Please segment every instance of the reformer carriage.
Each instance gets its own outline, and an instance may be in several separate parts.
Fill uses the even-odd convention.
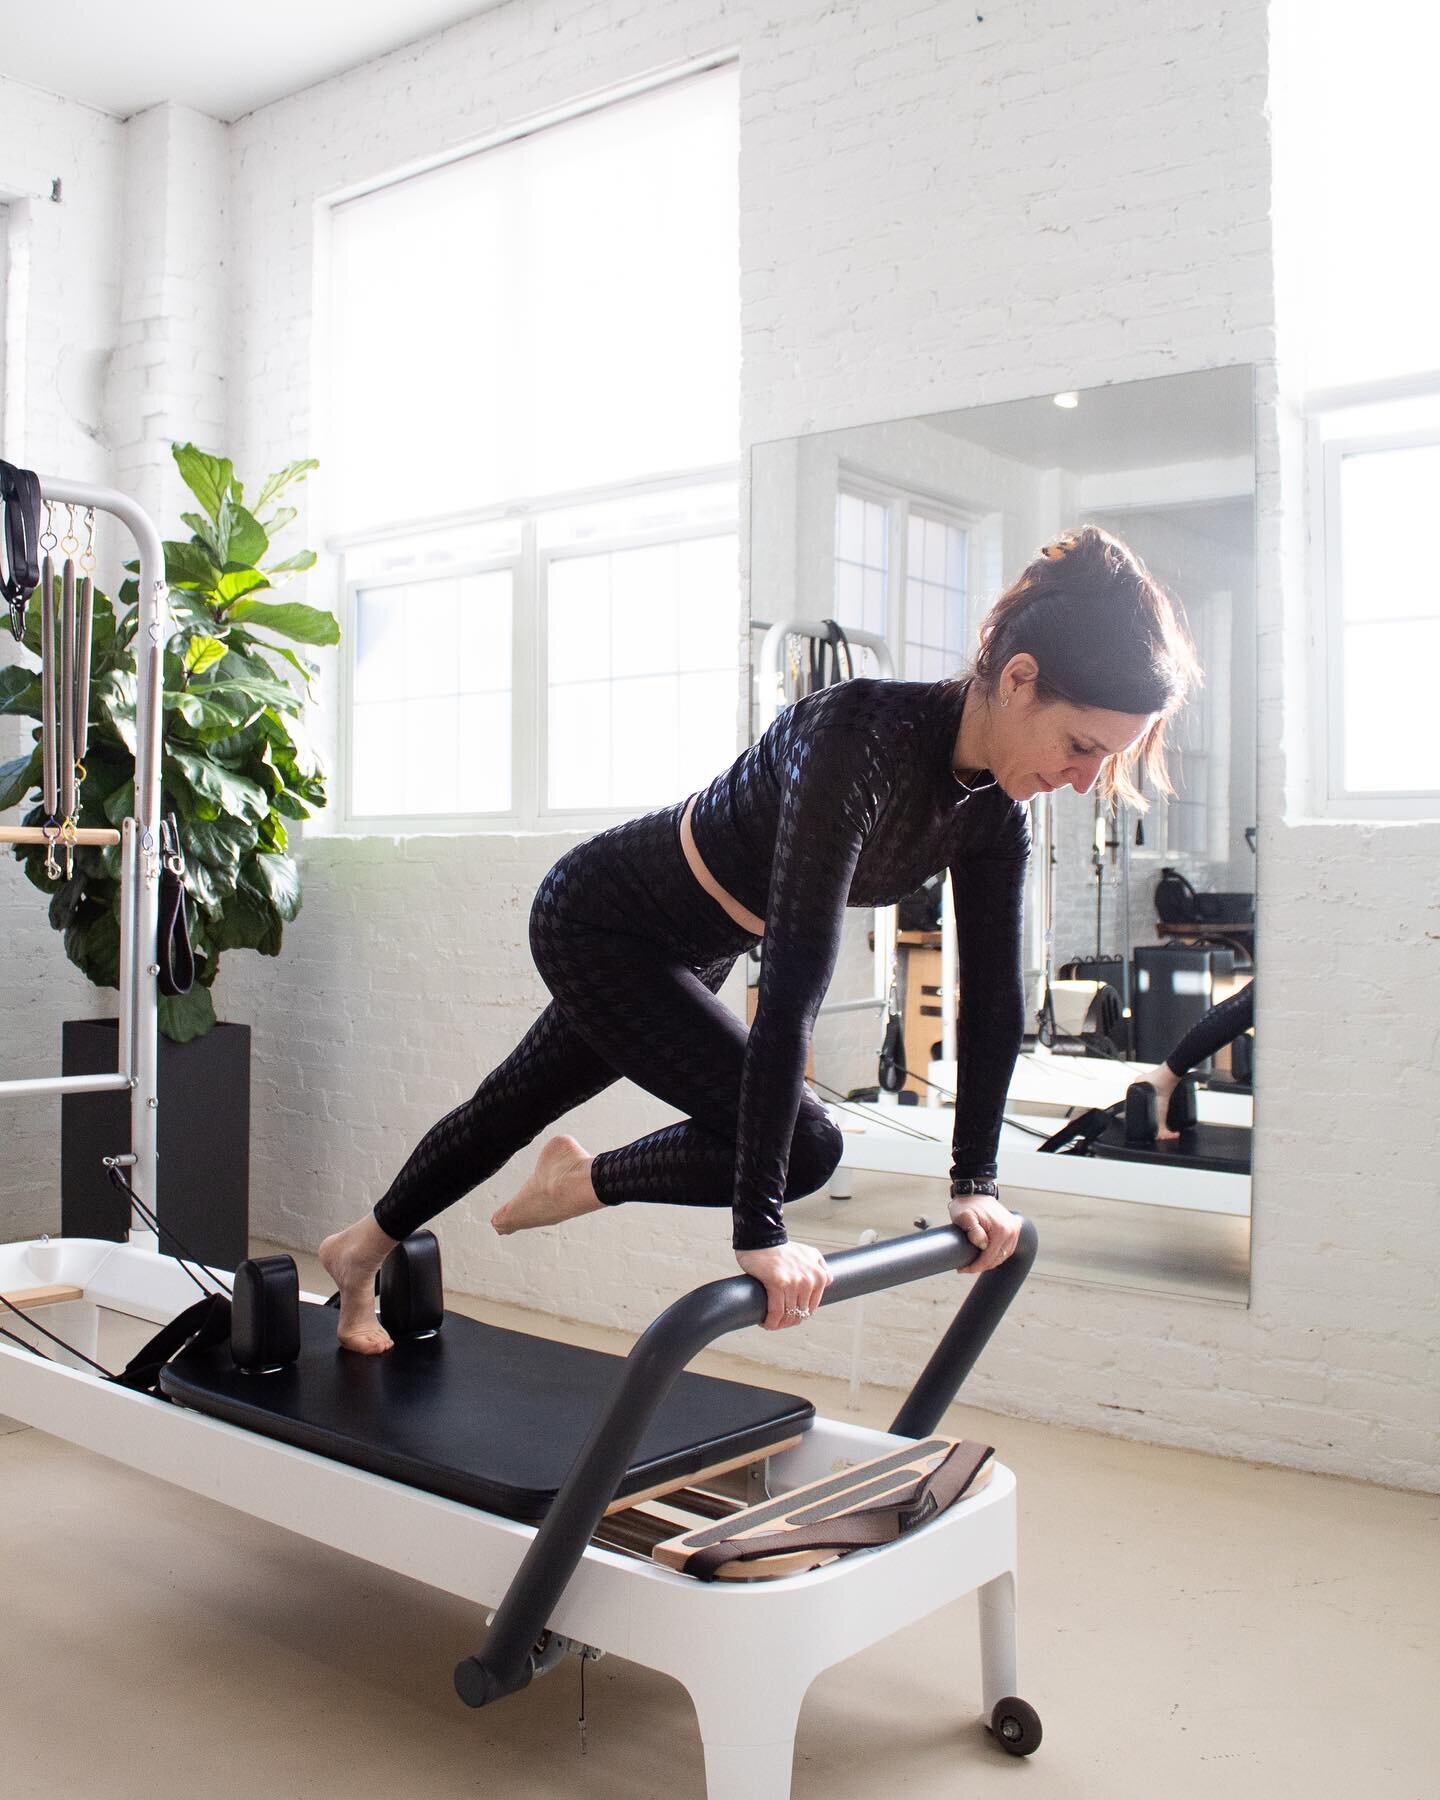
[[[456,1690],[473,1707],[505,1698],[566,1657],[611,1651],[679,1678],[697,1706],[711,1800],[778,1800],[789,1794],[796,1719],[816,1674],[967,1593],[978,1591],[984,1717],[1003,1749],[1025,1756],[1039,1744],[1039,1718],[1015,1693],[1016,1480],[987,1447],[946,1439],[935,1427],[1032,1266],[1037,1240],[1028,1221],[1012,1259],[980,1277],[886,1433],[819,1417],[803,1397],[683,1372],[702,1347],[765,1316],[764,1290],[748,1276],[710,1282],[666,1309],[623,1360],[483,1325],[444,1309],[437,1245],[428,1232],[405,1242],[382,1271],[381,1311],[397,1345],[385,1358],[350,1357],[336,1348],[333,1313],[315,1296],[302,1296],[290,1258],[249,1261],[231,1278],[164,1253],[155,1202],[157,928],[160,869],[160,671],[167,630],[161,546],[149,518],[122,495],[76,483],[41,480],[38,499],[107,511],[132,529],[140,555],[135,813],[121,824],[122,901],[119,1066],[113,1075],[0,1082],[0,1095],[128,1089],[132,1148],[113,1160],[126,1170],[134,1207],[128,1243],[79,1238],[0,1246],[0,1292],[10,1303],[0,1347],[0,1411],[154,1476],[495,1609],[483,1646],[456,1668]],[[827,1305],[965,1266],[978,1252],[949,1226],[831,1256]],[[118,1380],[94,1363],[105,1310],[164,1328]],[[11,842],[58,835],[50,828],[5,828]],[[60,722],[60,762],[78,748]]]

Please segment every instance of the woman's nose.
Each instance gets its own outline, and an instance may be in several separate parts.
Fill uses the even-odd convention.
[[[1104,760],[1103,756],[1093,756],[1084,759],[1073,765],[1069,772],[1070,784],[1077,794],[1088,794],[1094,785]]]

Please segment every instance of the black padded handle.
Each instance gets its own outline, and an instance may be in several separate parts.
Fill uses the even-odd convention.
[[[708,1283],[674,1303],[646,1329],[626,1359],[609,1405],[595,1424],[499,1606],[483,1650],[461,1661],[454,1672],[457,1692],[469,1706],[483,1706],[527,1686],[536,1670],[533,1652],[605,1510],[622,1483],[647,1425],[683,1369],[699,1351],[726,1333],[762,1322],[769,1304],[762,1283],[744,1275]],[[1022,1218],[1019,1244],[1010,1259],[979,1277],[891,1427],[898,1435],[928,1436],[999,1323],[1033,1263],[1038,1243],[1033,1223]],[[968,1266],[981,1254],[958,1227],[947,1226],[826,1256],[833,1279],[821,1302],[825,1306]]]

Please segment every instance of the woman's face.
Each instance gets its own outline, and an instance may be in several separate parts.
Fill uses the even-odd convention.
[[[1011,687],[1006,679],[1013,672],[1008,668],[1001,680],[1000,697],[1009,703],[992,710],[991,771],[1011,798],[1021,801],[1068,785],[1081,795],[1091,790],[1107,758],[1127,751],[1147,730],[1156,716],[1116,712],[1060,700],[1049,702],[1037,699],[1034,680],[1018,680]]]

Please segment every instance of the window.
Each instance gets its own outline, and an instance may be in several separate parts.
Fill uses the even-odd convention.
[[[331,211],[326,497],[348,592],[345,820],[393,829],[413,820],[561,825],[665,802],[708,777],[734,753],[738,670],[738,92],[733,64],[654,88],[337,205]]]
[[[1359,30],[1354,9],[1333,0],[1294,9],[1296,140],[1306,178],[1305,203],[1299,207],[1304,255],[1304,353],[1311,444],[1312,572],[1317,810],[1337,816],[1440,817],[1440,756],[1428,730],[1429,674],[1440,646],[1440,593],[1423,547],[1440,477],[1440,253],[1435,233],[1415,223],[1433,213],[1433,176],[1440,140],[1430,88],[1440,45],[1440,15],[1409,0],[1375,0]]]
[[[912,507],[909,515],[903,671],[908,679],[931,681],[957,673],[965,659],[967,648],[967,586],[966,571],[968,534],[964,528],[942,518],[928,516]]]
[[[1345,432],[1342,414],[1319,422],[1324,543],[1325,642],[1329,653],[1324,675],[1327,722],[1327,810],[1432,817],[1440,808],[1440,754],[1433,723],[1433,673],[1440,656],[1440,587],[1424,538],[1440,487],[1440,418],[1429,430]]]
[[[437,828],[460,829],[468,822],[557,828],[665,803],[705,783],[734,754],[738,696],[738,483],[730,481],[623,494],[567,507],[508,509],[504,516],[355,544],[344,553],[349,625],[345,825],[390,830],[421,818]]]
[[[846,486],[836,495],[834,616],[843,628],[867,630],[888,640],[900,678],[929,681],[960,672],[969,646],[969,526],[933,503],[906,494]]]

